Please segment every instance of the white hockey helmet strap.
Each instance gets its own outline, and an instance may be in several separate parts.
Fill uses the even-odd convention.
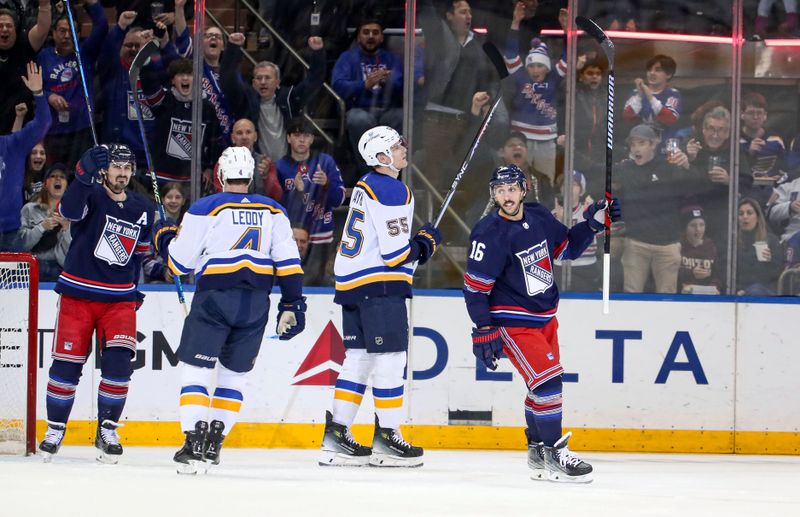
[[[255,162],[249,149],[245,147],[229,147],[224,150],[218,161],[218,179],[223,186],[226,180],[243,179],[252,179],[254,174]]]
[[[390,127],[386,126],[377,126],[365,132],[358,141],[358,149],[366,164],[371,167],[377,167],[382,166],[387,167],[396,172],[398,171],[394,166],[394,161],[392,155],[392,147],[398,143],[403,141],[402,137],[397,131]],[[390,160],[388,164],[383,163],[378,160],[378,154],[385,154]]]

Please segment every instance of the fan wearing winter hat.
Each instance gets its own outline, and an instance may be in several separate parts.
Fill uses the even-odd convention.
[[[536,170],[554,180],[557,130],[557,113],[559,85],[567,70],[567,65],[564,54],[555,67],[552,65],[547,45],[535,38],[531,43],[531,50],[523,61],[520,56],[519,41],[519,30],[520,24],[525,15],[524,5],[520,2],[515,6],[511,26],[507,37],[505,55],[506,65],[513,83],[514,94],[511,103],[511,129],[525,134],[531,164]],[[558,16],[563,29],[567,28],[567,11],[563,8]],[[579,70],[585,61],[585,56],[579,56],[578,61]]]
[[[681,222],[683,230],[681,241],[681,262],[678,274],[678,292],[688,294],[719,294],[721,283],[718,270],[718,253],[715,243],[705,236],[705,222],[703,210],[698,206],[689,206],[683,208],[681,212]]]

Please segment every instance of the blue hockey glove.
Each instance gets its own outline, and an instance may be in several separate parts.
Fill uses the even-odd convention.
[[[172,239],[177,235],[178,229],[177,223],[172,219],[168,217],[165,219],[160,219],[153,224],[153,238],[152,240],[155,251],[164,261],[166,263],[168,256],[168,246]]]
[[[492,370],[497,370],[497,361],[502,355],[503,344],[499,329],[494,327],[483,329],[474,328],[472,331],[473,353],[476,357],[484,363],[486,367]]]
[[[414,241],[419,245],[420,249],[419,264],[421,265],[431,258],[435,252],[442,239],[441,234],[438,229],[434,227],[431,223],[427,223],[421,227],[413,238]]]
[[[603,231],[605,227],[605,216],[606,204],[605,200],[599,200],[588,207],[584,213],[584,217],[587,221],[590,227],[595,233]],[[617,198],[612,198],[609,212],[610,218],[612,223],[621,220],[621,209],[619,201]]]
[[[107,169],[109,164],[109,156],[108,149],[104,146],[94,146],[84,152],[77,165],[76,164],[75,175],[76,179],[85,185],[90,185],[95,182],[97,175],[100,170]]]
[[[287,302],[282,300],[279,304],[278,321],[276,331],[280,340],[288,340],[302,332],[305,327],[305,313],[307,306],[305,302],[306,296],[291,302]]]

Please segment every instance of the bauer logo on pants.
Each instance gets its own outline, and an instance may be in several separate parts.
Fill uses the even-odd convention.
[[[521,263],[522,268],[524,272],[526,286],[528,295],[532,296],[543,292],[550,288],[553,284],[553,276],[551,263],[546,240],[541,242],[522,252],[515,254]]]
[[[106,215],[106,225],[94,251],[94,255],[112,265],[126,265],[129,261],[134,251],[140,232],[140,227],[134,224]]]

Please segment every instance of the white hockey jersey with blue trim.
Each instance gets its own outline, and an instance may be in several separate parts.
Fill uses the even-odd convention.
[[[183,275],[195,271],[198,289],[223,289],[240,286],[270,290],[274,282],[274,278],[302,273],[298,249],[284,208],[272,199],[256,194],[221,193],[199,199],[185,215],[177,236],[169,243],[169,267],[174,273]]]
[[[353,190],[347,219],[335,261],[334,270],[336,281],[335,302],[340,303],[356,303],[366,296],[399,296],[410,297],[414,266],[410,263],[401,264],[407,259],[411,249],[409,243],[411,227],[413,222],[414,200],[411,191],[398,179],[376,172],[370,172],[361,178]]]

